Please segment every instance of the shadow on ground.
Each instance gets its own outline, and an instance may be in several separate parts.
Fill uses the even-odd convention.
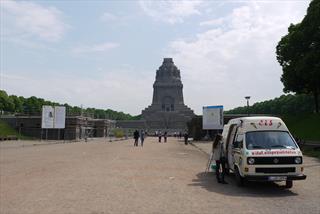
[[[226,176],[226,180],[229,184],[221,184],[217,183],[214,173],[208,173],[202,172],[197,174],[197,178],[192,180],[192,183],[188,186],[195,186],[204,188],[208,191],[226,195],[233,196],[244,197],[242,196],[251,197],[284,197],[297,196],[297,194],[288,189],[284,189],[284,183],[273,183],[251,182],[247,182],[245,187],[238,187],[235,182],[233,175]]]

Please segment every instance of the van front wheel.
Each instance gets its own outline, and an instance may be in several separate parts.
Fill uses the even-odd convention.
[[[238,167],[235,166],[235,177],[237,186],[242,187],[240,186],[244,186],[244,179],[240,174],[239,169],[238,171]]]
[[[286,183],[285,188],[289,189],[292,188],[293,184],[293,181],[291,180],[287,180]]]

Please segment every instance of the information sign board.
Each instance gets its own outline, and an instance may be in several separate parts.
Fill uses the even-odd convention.
[[[45,128],[45,129],[49,128],[53,128],[54,120],[54,108],[51,106],[42,106],[42,123],[41,128]]]
[[[223,129],[223,106],[221,105],[217,106],[207,106],[203,107],[203,129],[206,130],[210,130]]]
[[[64,129],[65,127],[65,120],[66,114],[65,107],[63,106],[57,106],[53,109],[55,109],[54,126],[53,128],[55,128]]]
[[[61,129],[65,128],[65,116],[66,118],[65,107],[63,106],[54,106],[56,107],[48,106],[43,106],[42,109],[42,121],[41,128],[48,129],[56,128]]]

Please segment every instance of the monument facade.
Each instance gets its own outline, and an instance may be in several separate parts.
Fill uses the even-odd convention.
[[[152,104],[142,111],[142,118],[145,122],[147,129],[151,131],[161,130],[174,131],[184,131],[187,127],[187,122],[191,120],[195,116],[193,111],[189,107],[184,104],[183,91],[183,85],[181,81],[180,71],[174,64],[172,58],[164,58],[162,65],[159,68],[156,73],[156,77],[155,81],[153,85],[153,95]]]

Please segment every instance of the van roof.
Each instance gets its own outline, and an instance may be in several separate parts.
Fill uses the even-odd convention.
[[[241,120],[239,119],[244,120],[255,120],[270,119],[280,119],[279,117],[269,116],[249,116],[245,117],[241,117],[232,119],[233,120]]]
[[[287,130],[287,128],[285,124],[281,119],[277,117],[265,116],[256,116],[252,117],[242,117],[233,119],[228,122],[229,125],[234,124],[238,124],[238,125],[242,124],[241,127],[245,129],[246,131],[269,130],[273,130],[271,129],[282,130]]]
[[[282,121],[281,119],[277,117],[267,116],[251,116],[253,117],[247,116],[249,117],[243,117],[231,119],[228,123],[229,124],[238,123],[239,121],[243,121],[243,123],[249,122],[253,122],[258,121],[265,120]]]
[[[269,116],[247,116],[249,117],[245,117],[235,118],[235,119],[250,120],[254,120],[269,119],[280,119],[279,117]]]

